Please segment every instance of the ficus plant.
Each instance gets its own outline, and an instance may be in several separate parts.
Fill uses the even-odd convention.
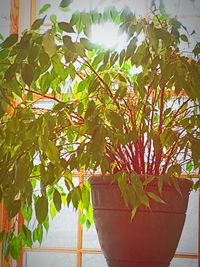
[[[181,173],[198,172],[200,161],[199,108],[200,92],[199,88],[200,64],[198,57],[200,53],[200,46],[198,42],[189,55],[183,54],[180,48],[182,43],[189,44],[191,37],[183,25],[175,19],[160,14],[155,10],[148,18],[138,18],[128,10],[117,11],[113,8],[109,8],[103,13],[92,11],[88,13],[74,13],[69,21],[60,21],[54,16],[50,17],[52,26],[43,32],[39,31],[46,17],[37,19],[30,29],[25,30],[20,37],[14,33],[0,43],[0,93],[1,97],[0,112],[0,201],[4,203],[9,219],[14,221],[10,230],[0,232],[0,240],[4,245],[4,257],[10,255],[16,260],[20,253],[20,245],[31,247],[34,241],[42,242],[44,230],[48,231],[50,217],[54,217],[65,205],[73,205],[74,209],[82,208],[83,214],[80,220],[89,227],[92,222],[92,209],[90,199],[90,187],[87,179],[78,185],[73,183],[73,174],[83,169],[87,176],[99,171],[104,175],[110,175],[117,181],[126,205],[130,206],[133,218],[139,205],[150,207],[150,201],[162,202],[162,187],[164,182],[172,184],[180,194],[178,182]],[[106,49],[90,42],[90,25],[103,23],[108,20],[119,26],[120,31],[127,33],[127,45],[120,52],[113,49]],[[158,194],[147,191],[146,186],[155,179],[158,185]],[[15,229],[19,212],[25,221],[17,235]],[[33,230],[28,224],[33,216],[33,211],[37,222]],[[197,191],[199,185],[198,180],[193,186]],[[42,105],[43,101],[49,101],[50,105]],[[41,14],[50,6],[41,9]],[[139,67],[138,73],[133,71]]]

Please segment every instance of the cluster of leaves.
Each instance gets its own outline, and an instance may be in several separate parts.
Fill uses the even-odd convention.
[[[34,241],[41,243],[44,229],[48,231],[49,213],[52,218],[61,210],[62,206],[72,204],[75,209],[81,208],[84,212],[80,220],[89,227],[92,221],[92,212],[90,200],[90,189],[87,181],[75,187],[73,180],[73,172],[82,170],[83,165],[86,172],[92,173],[100,169],[103,175],[109,173],[117,180],[126,203],[131,205],[133,217],[136,210],[141,204],[149,206],[149,199],[162,202],[161,198],[152,192],[145,192],[145,186],[157,177],[160,194],[164,180],[172,183],[179,190],[176,177],[180,175],[186,163],[187,172],[198,170],[200,161],[199,114],[200,92],[199,87],[200,63],[196,57],[200,52],[198,43],[193,51],[194,57],[183,56],[179,49],[180,41],[188,42],[188,36],[180,34],[181,24],[175,19],[166,19],[162,16],[154,14],[148,21],[143,18],[139,19],[127,9],[117,12],[113,7],[102,14],[95,11],[88,13],[74,13],[69,22],[59,22],[55,16],[50,17],[52,25],[46,32],[40,34],[40,28],[44,23],[46,17],[37,19],[29,30],[24,31],[19,41],[17,34],[12,34],[0,44],[0,147],[0,201],[4,201],[10,219],[15,218],[20,211],[26,222],[22,226],[20,232],[16,237],[14,230],[15,222],[10,232],[1,232],[0,239],[4,241],[4,256],[11,254],[14,259],[19,256],[20,244],[31,247]],[[89,41],[90,25],[110,20],[119,25],[120,30],[128,33],[127,47],[121,51],[107,50]],[[33,209],[38,223],[34,229],[30,229],[28,222],[32,219]],[[53,108],[44,108],[40,103],[41,98],[52,102]],[[132,73],[132,66],[143,68],[139,74]],[[71,1],[62,1],[63,9]],[[42,15],[49,6],[45,6],[41,11]],[[60,187],[59,182],[62,178],[64,186]],[[140,179],[140,175],[146,175],[144,181]],[[180,95],[184,90],[185,98]]]

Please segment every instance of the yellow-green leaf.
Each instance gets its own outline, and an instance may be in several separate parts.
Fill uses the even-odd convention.
[[[159,203],[161,203],[165,204],[166,202],[159,197],[159,196],[152,192],[147,192],[147,193],[149,197],[150,198]]]

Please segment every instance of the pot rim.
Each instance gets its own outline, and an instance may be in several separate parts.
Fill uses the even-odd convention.
[[[117,185],[117,181],[113,181],[115,180],[111,177],[113,176],[109,174],[104,175],[100,174],[94,174],[88,178],[88,180],[91,186],[94,185],[110,185],[108,184],[115,186]],[[181,178],[177,178],[179,186],[182,189],[187,188],[185,189],[191,188],[193,183],[191,179],[192,178],[185,178],[179,177]],[[155,175],[155,180],[154,178],[147,186],[157,186],[157,183],[156,178],[160,177],[162,175]],[[171,187],[174,187],[174,185],[169,183],[165,181],[164,181],[163,185]],[[139,175],[137,176],[142,177],[140,176],[144,177],[144,175]],[[146,176],[154,176],[154,175],[145,175]]]

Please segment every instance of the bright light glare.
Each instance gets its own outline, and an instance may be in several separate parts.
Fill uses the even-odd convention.
[[[91,42],[99,45],[107,49],[114,49],[118,51],[120,51],[126,46],[127,42],[127,35],[124,33],[119,34],[119,27],[116,25],[110,22],[107,22],[101,25],[92,25],[91,30],[91,39],[90,37]]]

